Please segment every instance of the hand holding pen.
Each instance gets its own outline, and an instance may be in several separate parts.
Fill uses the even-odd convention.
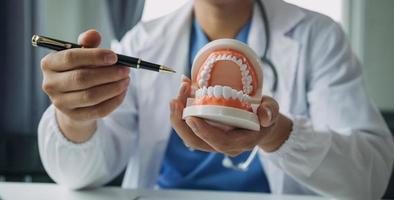
[[[60,129],[66,137],[74,142],[82,142],[88,140],[96,128],[96,120],[105,117],[121,104],[126,95],[127,88],[130,84],[129,72],[129,68],[123,65],[115,64],[119,61],[117,55],[110,50],[98,48],[101,38],[98,32],[91,30],[82,34],[79,38],[79,44],[86,48],[74,48],[51,53],[44,57],[41,61],[41,66],[43,73],[43,82],[42,87],[45,93],[47,93],[56,109],[56,116]]]

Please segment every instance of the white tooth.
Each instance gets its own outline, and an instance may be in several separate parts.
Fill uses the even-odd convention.
[[[229,99],[232,95],[232,88],[228,87],[229,86],[224,86],[223,89],[223,96],[225,99]]]
[[[203,71],[201,74],[201,78],[205,80],[209,80],[210,76],[210,73],[207,71]]]
[[[199,92],[199,96],[201,99],[204,95],[204,93],[202,92],[204,92],[202,87]]]
[[[248,81],[252,81],[252,79],[251,75],[249,75],[246,77]]]
[[[242,64],[240,65],[241,71],[243,71],[247,69],[247,65],[246,64]]]
[[[242,92],[243,91],[245,93],[247,93],[247,86],[245,85],[244,84]]]
[[[206,73],[210,73],[212,69],[212,67],[205,67],[201,73],[204,73],[202,72]]]
[[[245,102],[245,97],[246,96],[242,95],[240,100],[241,102]]]
[[[207,74],[208,74],[208,72],[206,68],[204,68],[200,74],[202,78],[203,77]]]
[[[250,79],[246,80],[245,84],[246,82],[246,85],[251,85],[252,81],[253,80],[248,80]]]
[[[245,69],[247,70],[243,70],[242,73],[243,78],[244,77],[247,77],[249,74],[249,70]]]
[[[201,97],[201,89],[199,89],[195,91],[195,97],[197,98]]]
[[[243,93],[242,91],[238,91],[237,94],[237,98],[241,101],[242,101]]]
[[[207,91],[207,95],[210,97],[214,96],[213,95],[213,87],[209,86],[211,87],[208,87]]]
[[[207,73],[205,77],[205,80],[209,80],[211,75],[209,74],[211,73]]]
[[[231,91],[231,98],[235,100],[237,99],[237,90],[233,89]]]
[[[248,88],[248,94],[252,92],[253,90],[253,86],[249,85]]]
[[[214,91],[213,89],[214,96],[218,98],[222,96],[222,87],[220,86],[214,86]]]
[[[224,54],[222,55],[221,56],[221,60],[225,60],[226,59],[226,55]]]
[[[201,94],[203,96],[207,95],[207,87],[204,86],[202,89]]]
[[[206,92],[206,88],[205,90],[203,89],[207,87],[203,87],[200,91],[200,97],[203,97],[207,94],[203,92]]]
[[[205,83],[206,81],[202,79],[200,79],[199,82],[198,82],[200,87],[206,86],[205,85]]]
[[[239,66],[242,66],[242,62],[241,59],[236,59],[235,63],[236,62]]]
[[[250,102],[250,97],[249,96],[245,94],[244,97],[244,101],[246,102]]]

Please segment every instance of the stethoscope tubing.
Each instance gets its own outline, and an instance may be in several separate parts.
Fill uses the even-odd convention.
[[[274,78],[274,82],[271,89],[273,94],[277,91],[278,83],[278,74],[276,68],[270,59],[268,59],[268,53],[269,51],[271,38],[270,27],[265,7],[262,1],[260,0],[256,0],[256,2],[259,7],[264,25],[264,29],[266,40],[264,52],[262,57],[260,58],[262,62],[270,67],[273,73]],[[256,146],[245,161],[237,164],[234,164],[232,160],[227,156],[224,156],[224,157],[222,161],[222,165],[227,168],[228,168],[245,172],[247,171],[250,165],[255,158],[258,152],[259,148],[260,147]]]

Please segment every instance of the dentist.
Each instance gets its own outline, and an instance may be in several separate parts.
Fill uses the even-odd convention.
[[[393,165],[394,145],[393,139],[377,108],[372,104],[365,91],[360,65],[353,53],[340,26],[327,17],[286,3],[281,0],[262,0],[265,10],[259,9],[255,0],[193,0],[174,13],[153,21],[140,23],[127,33],[119,45],[112,49],[116,52],[171,66],[179,66],[176,70],[188,75],[193,58],[199,49],[211,40],[222,38],[234,38],[248,44],[261,57],[266,53],[278,73],[276,90],[266,89],[258,111],[261,127],[261,132],[238,130],[226,132],[217,129],[197,118],[189,118],[185,121],[181,118],[186,99],[191,94],[190,79],[177,75],[166,75],[144,71],[137,71],[113,65],[118,59],[111,50],[97,48],[100,43],[100,34],[91,30],[80,35],[79,43],[88,48],[68,50],[49,54],[42,60],[43,88],[53,103],[44,114],[39,126],[39,148],[43,164],[49,175],[58,183],[74,189],[97,187],[109,182],[127,167],[123,183],[124,188],[176,188],[266,192],[277,194],[310,194],[357,199],[376,199],[382,196],[386,188]],[[257,145],[259,152],[247,171],[242,172],[222,166],[223,154],[231,156],[234,163],[242,162]],[[264,65],[264,85],[273,85],[275,78],[273,70]],[[267,26],[271,37],[266,34]],[[268,19],[261,18],[265,13]],[[269,49],[265,48],[269,42]]]

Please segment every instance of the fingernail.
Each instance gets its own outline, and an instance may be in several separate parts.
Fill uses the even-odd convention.
[[[105,64],[115,64],[117,62],[117,58],[116,54],[112,53],[110,53],[104,56],[104,60]]]
[[[265,110],[270,121],[272,121],[272,112],[270,108],[266,107],[264,107]]]
[[[80,33],[77,39],[77,40],[80,45],[82,38],[82,36],[85,34],[81,33],[81,35]]]
[[[182,74],[181,79],[183,81],[189,81],[190,80],[186,75]]]
[[[264,109],[266,112],[269,119],[269,124],[267,125],[268,127],[272,125],[274,122],[273,114],[272,110],[268,107],[264,107]]]

